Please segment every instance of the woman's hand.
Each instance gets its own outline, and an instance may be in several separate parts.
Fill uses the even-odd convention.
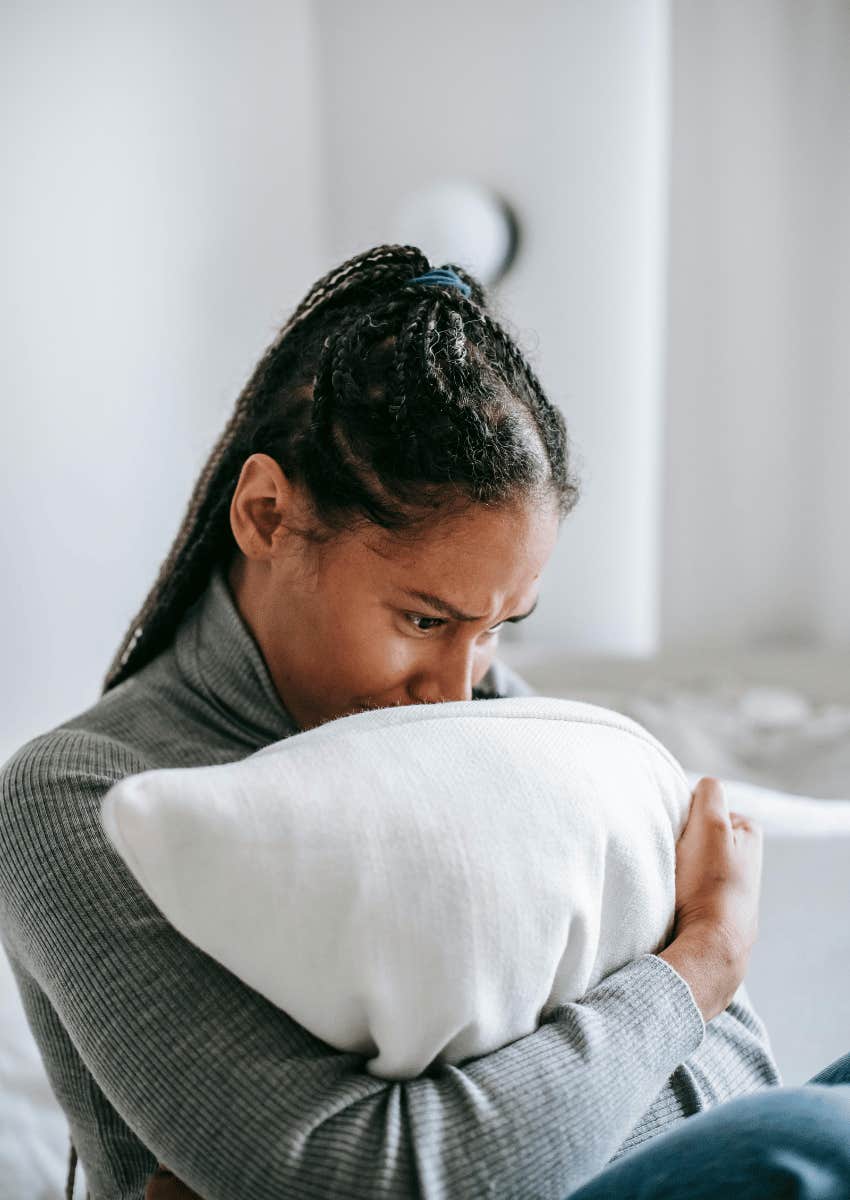
[[[153,1175],[149,1177],[144,1195],[144,1200],[203,1200],[197,1193],[192,1190],[177,1177],[163,1164],[159,1163]]]
[[[763,844],[762,827],[738,814],[729,812],[722,784],[712,777],[701,778],[694,790],[690,815],[676,848],[676,917],[672,942],[659,954],[687,980],[706,1023],[725,1009],[746,974],[750,952],[758,932],[758,909],[761,879]]]

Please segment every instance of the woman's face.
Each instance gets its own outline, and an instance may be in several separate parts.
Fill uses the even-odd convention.
[[[495,510],[477,506],[454,518],[435,517],[433,526],[414,544],[403,544],[374,526],[316,550],[281,525],[280,518],[287,512],[297,521],[304,516],[297,494],[272,458],[258,453],[246,461],[231,506],[231,524],[239,549],[227,575],[239,611],[258,643],[284,706],[302,730],[366,708],[469,699],[489,667],[498,647],[498,625],[529,613],[537,602],[541,574],[558,537],[556,508]],[[456,610],[441,612],[437,599]]]

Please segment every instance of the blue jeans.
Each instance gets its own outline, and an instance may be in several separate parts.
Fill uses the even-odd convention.
[[[776,1086],[742,1096],[695,1115],[635,1148],[569,1195],[568,1200],[727,1200],[847,1200],[850,1195],[850,1052],[798,1087]]]

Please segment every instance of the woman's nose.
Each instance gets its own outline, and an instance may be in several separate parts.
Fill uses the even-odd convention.
[[[461,650],[451,654],[436,655],[426,668],[422,668],[409,683],[409,692],[418,702],[425,703],[471,700],[474,674],[474,646],[466,650]]]

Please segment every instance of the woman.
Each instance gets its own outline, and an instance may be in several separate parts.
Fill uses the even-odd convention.
[[[645,1176],[627,1173],[636,1157],[677,1136],[677,1169],[719,1144],[689,1132],[729,1108],[783,1097],[785,1143],[798,1115],[793,1090],[782,1089],[764,1030],[741,985],[755,929],[761,846],[758,830],[726,811],[715,781],[701,783],[678,852],[676,936],[664,951],[629,962],[577,1002],[554,1010],[532,1034],[461,1067],[442,1066],[410,1081],[384,1081],[365,1072],[363,1056],[331,1049],[179,935],[149,901],[106,840],[99,823],[99,801],[114,781],[144,769],[232,762],[279,738],[364,708],[530,693],[531,689],[494,657],[499,627],[530,615],[560,524],[577,499],[564,423],[511,338],[490,313],[480,283],[458,268],[434,269],[415,247],[381,246],[346,261],[313,286],[256,368],[196,485],[177,538],[106,676],[102,698],[88,710],[21,747],[4,768],[0,836],[0,907],[4,941],[52,1086],[72,1129],[72,1172],[78,1148],[94,1200],[137,1200],[170,1185],[209,1200],[398,1196],[566,1196],[596,1176],[605,1196],[607,1171],[626,1170],[623,1196]],[[824,1107],[847,1102],[843,1088],[818,1089]],[[729,1155],[713,1164],[720,1192]],[[801,1151],[804,1164],[824,1154],[821,1145]],[[747,1152],[746,1129],[732,1149]]]

